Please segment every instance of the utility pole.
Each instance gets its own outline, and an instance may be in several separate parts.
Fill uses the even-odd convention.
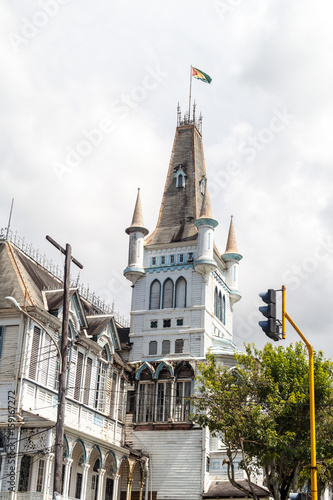
[[[81,270],[84,266],[71,256],[71,246],[66,243],[66,250],[64,249],[49,236],[45,238],[65,255],[64,278],[63,319],[62,317],[61,354],[58,393],[58,401],[55,446],[54,478],[53,487],[53,495],[55,500],[57,494],[61,495],[63,449],[64,427],[65,420],[66,390],[67,364],[68,336],[69,301],[70,277],[70,264],[72,260]]]

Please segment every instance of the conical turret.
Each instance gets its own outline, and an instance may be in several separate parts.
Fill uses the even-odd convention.
[[[131,225],[125,231],[130,236],[129,243],[129,249],[128,266],[124,271],[124,276],[134,284],[145,273],[143,263],[143,247],[144,237],[150,232],[144,226],[140,195],[140,189],[139,187],[135,206]]]
[[[242,255],[238,253],[234,224],[233,223],[233,215],[231,218],[225,253],[222,256],[222,258],[225,262],[227,266],[227,270],[226,277],[227,284],[232,292],[232,298],[233,302],[240,300],[241,296],[238,290],[238,268],[239,262],[242,258]]]
[[[215,269],[217,265],[214,259],[213,248],[214,250],[214,231],[218,223],[213,217],[211,207],[209,193],[206,185],[205,187],[201,210],[199,218],[193,222],[198,229],[199,236],[197,257],[195,263],[195,270],[204,275],[208,274]]]

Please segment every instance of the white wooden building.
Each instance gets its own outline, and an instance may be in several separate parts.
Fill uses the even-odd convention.
[[[52,497],[55,426],[57,418],[59,357],[56,348],[61,332],[63,282],[46,268],[46,261],[20,240],[2,232],[0,239],[0,500],[44,500]],[[133,453],[125,443],[124,427],[126,411],[127,387],[132,368],[122,359],[121,354],[126,351],[126,330],[116,321],[113,313],[105,311],[95,298],[85,299],[76,287],[70,290],[69,349],[66,400],[64,447],[62,474],[62,493],[64,499],[99,500],[118,500],[133,491],[132,499],[142,496],[146,479],[147,459],[142,453]],[[8,296],[15,299],[24,312],[15,309],[13,300],[5,300]]]
[[[200,500],[205,492],[205,498],[217,498],[219,491],[223,499],[227,477],[223,460],[225,456],[221,442],[191,422],[189,397],[195,390],[195,378],[198,362],[204,360],[209,349],[226,365],[233,366],[235,347],[233,340],[233,307],[242,298],[238,286],[239,262],[242,258],[237,249],[234,225],[231,217],[228,235],[225,229],[226,249],[221,254],[214,242],[214,234],[219,222],[213,217],[209,195],[209,184],[205,168],[200,121],[181,119],[178,112],[178,122],[162,202],[155,230],[149,235],[143,221],[140,192],[137,197],[132,223],[126,230],[129,235],[129,260],[123,275],[131,281],[133,288],[130,333],[132,347],[128,359],[135,371],[135,382],[129,389],[133,391],[131,411],[128,415],[127,440],[131,447],[145,452],[149,456],[150,472],[149,488],[153,498],[168,500]],[[267,497],[267,490],[261,494]],[[239,477],[244,477],[240,470]]]

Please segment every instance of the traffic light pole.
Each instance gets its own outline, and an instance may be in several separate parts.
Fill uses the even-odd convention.
[[[314,368],[313,349],[311,345],[290,317],[285,310],[285,292],[286,288],[283,284],[282,289],[282,338],[285,339],[285,319],[287,319],[291,325],[299,335],[306,345],[309,353],[309,380],[310,402],[310,425],[311,447],[311,480],[312,500],[317,500],[317,475],[316,452],[315,418],[315,404],[314,381]]]

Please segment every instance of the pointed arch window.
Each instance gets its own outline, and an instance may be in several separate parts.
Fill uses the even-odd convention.
[[[174,286],[173,281],[169,278],[167,279],[166,279],[163,285],[163,301],[162,308],[172,308],[173,306],[173,298]]]
[[[179,277],[176,282],[175,301],[175,307],[178,308],[182,308],[186,307],[186,299],[187,285],[186,281],[183,277]]]
[[[222,322],[222,318],[223,314],[222,309],[222,295],[220,291],[219,293],[219,309],[218,314],[219,312],[218,317],[221,322]]]
[[[176,187],[179,188],[185,188],[185,183],[186,177],[185,173],[181,167],[181,164],[174,176],[176,180]]]
[[[217,287],[215,287],[214,296],[214,312],[215,316],[218,316],[218,292]]]
[[[225,295],[223,295],[222,304],[222,321],[224,325],[226,322],[226,304]]]
[[[150,294],[149,309],[160,309],[160,305],[161,285],[160,283],[157,279],[152,282],[150,289]]]

